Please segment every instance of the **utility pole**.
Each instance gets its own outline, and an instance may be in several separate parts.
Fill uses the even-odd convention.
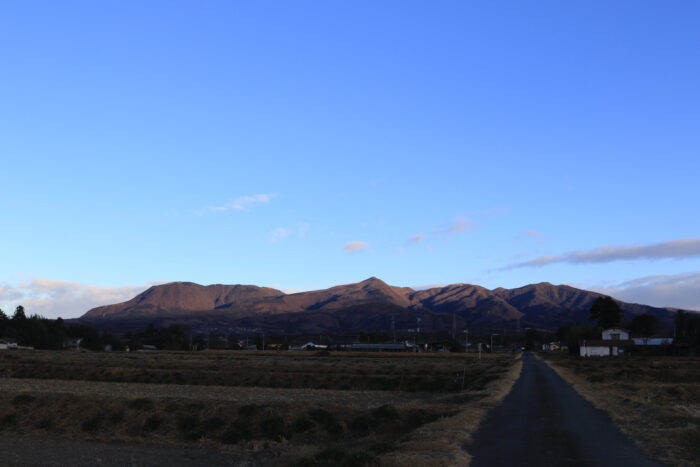
[[[465,353],[469,352],[468,351],[468,329],[466,329],[463,331],[465,334]]]
[[[500,336],[500,334],[496,333],[491,333],[491,346],[490,351],[493,352],[493,337],[496,336]],[[502,338],[501,340],[501,345],[502,343]]]

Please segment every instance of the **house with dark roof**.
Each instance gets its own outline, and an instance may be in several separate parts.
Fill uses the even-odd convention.
[[[586,340],[580,341],[580,356],[584,357],[599,356],[615,356],[627,353],[636,343],[630,339],[628,330],[617,328],[603,330],[600,340]]]

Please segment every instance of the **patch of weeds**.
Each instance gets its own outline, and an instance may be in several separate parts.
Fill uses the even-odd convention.
[[[587,378],[589,382],[596,383],[601,383],[605,381],[605,379],[603,375],[597,374],[593,374]]]
[[[0,418],[0,428],[11,427],[17,424],[17,418],[18,418],[16,413],[10,413],[6,414]]]
[[[323,409],[319,408],[311,411],[309,413],[310,418],[318,423],[323,425],[327,433],[333,437],[337,438],[343,436],[345,432],[344,426],[337,420],[333,414]]]
[[[326,425],[334,421],[335,421],[335,417],[329,412],[320,408],[310,410],[309,414],[310,418],[315,421],[324,425]]]
[[[184,438],[188,441],[193,442],[199,441],[200,439],[204,437],[204,433],[200,430],[193,430],[184,434]]]
[[[391,443],[387,442],[378,442],[373,444],[369,448],[370,451],[377,455],[379,455],[395,450],[395,445]]]
[[[224,433],[221,438],[221,442],[225,444],[234,444],[242,440],[247,440],[252,438],[252,435],[250,427],[247,421],[242,419],[236,419]]]
[[[157,415],[152,415],[145,421],[144,426],[144,428],[149,431],[154,431],[161,427],[164,421],[165,420]]]
[[[397,420],[400,416],[398,411],[393,405],[389,404],[385,404],[373,410],[373,414],[375,417],[387,420]]]
[[[284,437],[285,433],[285,426],[284,419],[279,416],[273,416],[262,421],[260,425],[261,432],[265,438],[273,440],[280,441]]]
[[[164,411],[167,412],[173,412],[177,411],[179,407],[178,405],[173,403],[169,403],[164,407]]]
[[[374,425],[373,419],[368,416],[363,415],[353,418],[348,424],[348,427],[353,434],[354,435],[360,437],[364,437],[369,435],[371,427]]]
[[[425,424],[430,423],[440,418],[440,415],[430,413],[422,409],[417,409],[409,411],[406,425],[414,428]]]
[[[43,418],[37,422],[34,426],[35,429],[44,430],[50,430],[53,425],[51,419],[47,418]]]
[[[138,398],[131,400],[127,403],[128,408],[135,410],[144,411],[153,410],[154,404],[152,400],[148,398]]]
[[[332,437],[337,439],[343,437],[345,434],[345,428],[341,423],[335,420],[331,423],[326,425],[325,428],[328,434]]]
[[[700,457],[700,429],[693,429],[685,431],[678,436],[681,441],[681,445],[686,449],[688,459],[697,461]]]
[[[12,403],[15,407],[33,402],[33,401],[37,399],[35,397],[28,394],[19,394],[12,399]]]
[[[96,432],[100,427],[102,423],[102,416],[97,415],[83,421],[81,425],[81,430],[85,432],[92,433]]]
[[[302,416],[294,420],[294,421],[291,425],[291,433],[302,433],[311,430],[315,426],[313,422],[306,416]]]
[[[245,418],[249,418],[260,412],[260,411],[267,406],[265,405],[248,404],[240,407],[238,411],[239,416]]]
[[[215,416],[206,419],[202,424],[202,429],[206,432],[216,432],[222,429],[225,425],[225,420],[221,417]]]
[[[188,432],[194,430],[199,424],[199,420],[197,417],[189,415],[179,417],[177,421],[177,425],[180,431],[184,432]]]
[[[338,447],[334,447],[322,451],[312,458],[306,458],[299,461],[298,466],[321,466],[332,465],[340,467],[359,467],[371,465],[378,465],[377,455],[371,452],[355,450],[349,451]]]
[[[123,421],[125,415],[123,410],[119,410],[111,413],[108,418],[111,423],[113,424],[117,424]]]
[[[620,387],[622,389],[629,392],[638,392],[640,389],[640,387],[638,386],[627,384],[621,384]]]

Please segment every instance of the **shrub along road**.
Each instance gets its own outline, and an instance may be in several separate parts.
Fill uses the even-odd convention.
[[[591,405],[545,363],[526,353],[523,357],[523,367],[521,375],[509,395],[504,399],[503,404],[492,411],[477,432],[467,450],[472,456],[472,467],[506,465],[535,466],[655,466],[660,465],[646,457],[613,423],[607,414]]]

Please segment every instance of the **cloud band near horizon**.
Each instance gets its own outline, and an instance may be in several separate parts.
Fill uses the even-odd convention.
[[[163,282],[154,282],[143,285],[129,285],[117,287],[99,286],[65,281],[37,278],[32,278],[16,285],[0,281],[0,306],[7,315],[12,316],[17,305],[23,305],[27,315],[37,315],[53,319],[60,317],[65,318],[73,318],[81,316],[94,307],[127,301],[152,286]]]
[[[685,238],[660,243],[645,245],[617,246],[604,246],[590,250],[577,250],[554,256],[541,256],[532,260],[510,264],[500,270],[509,270],[526,267],[541,267],[557,263],[579,264],[592,263],[602,263],[625,260],[650,259],[680,259],[696,257],[700,256],[700,238]]]

